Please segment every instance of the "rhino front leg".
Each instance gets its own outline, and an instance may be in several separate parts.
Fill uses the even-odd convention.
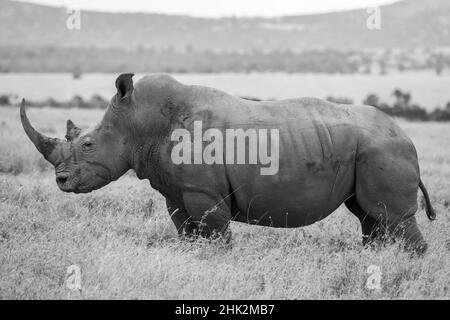
[[[178,207],[173,202],[166,198],[166,205],[170,216],[176,228],[180,238],[191,238],[195,236],[198,232],[197,226],[192,220],[185,210]]]
[[[221,238],[227,245],[231,240],[231,232],[229,226],[231,218],[231,214],[229,209],[225,203],[219,197],[215,198],[207,194],[199,192],[184,192],[183,197],[184,205],[193,222],[197,224],[200,236],[214,239]]]

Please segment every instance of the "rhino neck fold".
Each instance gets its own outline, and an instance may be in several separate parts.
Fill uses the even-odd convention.
[[[154,143],[148,141],[139,145],[132,153],[132,169],[134,169],[138,178],[141,179],[149,179],[153,183],[158,185],[163,183],[166,179],[162,178],[165,176],[162,171],[161,164],[160,155],[160,151],[161,147],[159,143]]]

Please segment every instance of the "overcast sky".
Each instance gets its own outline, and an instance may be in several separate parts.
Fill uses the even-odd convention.
[[[99,11],[137,11],[152,12],[174,14],[184,14],[196,16],[209,17],[228,16],[232,15],[241,16],[272,16],[317,13],[344,10],[358,8],[365,8],[395,2],[395,0],[125,0],[27,0],[24,2],[30,2],[39,3],[57,6],[78,7],[82,9],[87,9]]]

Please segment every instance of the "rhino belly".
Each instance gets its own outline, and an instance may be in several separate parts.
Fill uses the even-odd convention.
[[[237,221],[265,226],[280,227],[295,227],[306,226],[324,218],[336,210],[354,191],[354,166],[351,162],[336,166],[324,167],[320,170],[312,170],[306,167],[288,173],[280,171],[278,176],[257,176],[249,177],[244,174],[234,179],[235,191],[232,196],[232,213]]]

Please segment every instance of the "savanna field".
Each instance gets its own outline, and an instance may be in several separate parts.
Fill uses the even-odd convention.
[[[362,248],[359,221],[343,206],[325,220],[304,228],[282,230],[232,223],[233,240],[232,250],[200,240],[193,243],[180,241],[168,214],[162,196],[150,188],[149,181],[139,181],[132,171],[100,190],[81,195],[63,193],[57,187],[52,167],[40,155],[26,136],[21,126],[18,107],[0,108],[0,299],[278,299],[450,299],[450,123],[398,121],[414,142],[418,151],[423,181],[427,187],[438,218],[434,223],[428,222],[422,205],[416,215],[419,226],[429,244],[429,250],[424,257],[411,257],[400,249],[400,244],[391,244],[384,247]],[[65,133],[65,122],[69,117],[79,126],[93,125],[101,120],[103,110],[78,110],[36,109],[28,108],[28,115],[34,126],[46,135],[63,137]],[[80,266],[81,273],[81,291],[71,290],[66,286],[67,268],[72,265]],[[381,287],[377,291],[366,288],[367,267],[377,265],[381,271]]]

